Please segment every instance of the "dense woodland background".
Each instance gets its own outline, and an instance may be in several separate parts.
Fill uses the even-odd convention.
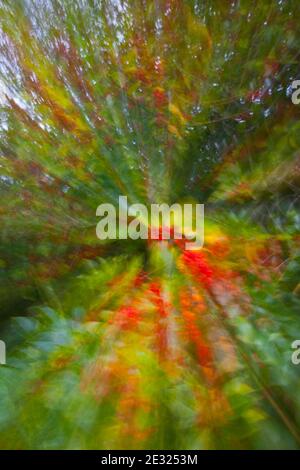
[[[292,342],[300,337],[300,152],[300,107],[291,103],[292,81],[300,77],[300,12],[298,0],[106,0],[0,0],[0,225],[0,337],[7,343],[7,366],[0,366],[0,449],[248,449],[300,447],[300,367],[291,363]],[[185,251],[183,244],[125,240],[102,242],[96,238],[96,207],[103,202],[117,204],[119,195],[127,195],[130,203],[205,203],[205,244],[202,251]]]

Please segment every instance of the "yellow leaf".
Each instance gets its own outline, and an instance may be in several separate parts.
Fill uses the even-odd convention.
[[[168,126],[169,133],[170,132],[175,135],[179,138],[181,138],[180,133],[179,133],[177,128],[174,126],[170,124]]]
[[[171,103],[170,103],[168,108],[171,113],[177,117],[178,117],[182,124],[185,124],[187,121],[184,117],[179,108],[175,105]]]

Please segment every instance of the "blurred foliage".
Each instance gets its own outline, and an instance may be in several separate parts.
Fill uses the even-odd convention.
[[[291,82],[299,77],[300,12],[297,0],[234,1],[214,0],[0,0],[0,192],[1,196],[0,291],[0,336],[7,342],[7,366],[0,366],[0,449],[227,449],[300,448],[300,368],[291,363],[291,344],[300,335],[300,237],[299,186],[300,108],[291,103]],[[190,202],[206,203],[205,245],[201,251],[186,251],[181,243],[119,240],[102,242],[96,238],[96,207],[103,202],[118,203],[118,195],[127,195],[129,203]]]

